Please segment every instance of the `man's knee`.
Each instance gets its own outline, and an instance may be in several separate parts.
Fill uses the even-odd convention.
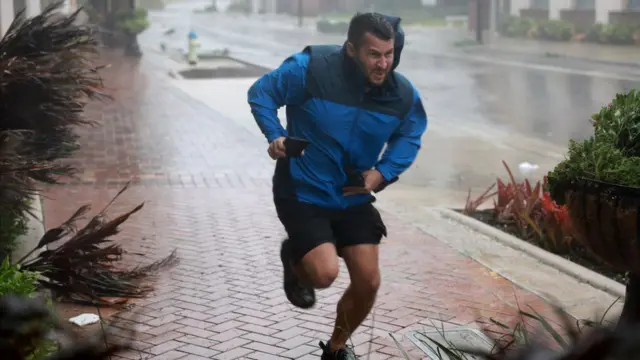
[[[329,265],[325,264],[315,270],[312,280],[314,287],[318,289],[322,289],[329,288],[337,278],[339,273],[339,269],[338,265]]]
[[[358,280],[352,281],[352,285],[359,295],[366,297],[375,297],[380,287],[381,283],[381,277],[380,273],[378,269],[372,269],[369,271],[365,272],[359,275],[361,275]]]
[[[304,256],[301,262],[308,279],[312,284],[314,288],[321,289],[330,287],[338,276],[339,272],[339,263],[337,253],[333,244],[329,243],[325,243],[317,247]]]

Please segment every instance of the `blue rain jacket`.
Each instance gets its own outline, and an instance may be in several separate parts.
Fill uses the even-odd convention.
[[[376,167],[387,181],[397,177],[412,164],[421,145],[421,137],[427,128],[427,117],[417,90],[405,77],[396,72],[405,38],[398,18],[389,17],[396,30],[394,69],[387,82],[381,86],[367,89],[366,78],[357,65],[347,54],[344,46],[325,45],[309,46],[285,60],[278,68],[258,79],[248,91],[248,101],[255,119],[269,143],[282,136],[292,136],[306,139],[311,142],[303,157],[284,158],[277,161],[273,182],[274,199],[294,199],[326,208],[339,209],[361,204],[371,200],[371,195],[354,195],[345,197],[342,190],[347,180],[347,167],[360,173]],[[277,116],[277,109],[286,105],[287,129],[282,126]]]

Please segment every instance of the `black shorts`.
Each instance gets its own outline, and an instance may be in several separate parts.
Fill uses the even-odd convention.
[[[387,236],[386,227],[377,209],[370,202],[345,209],[329,209],[310,204],[288,199],[275,199],[276,210],[279,218],[286,230],[291,241],[292,261],[298,262],[311,250],[324,243],[334,243],[340,255],[340,250],[345,247],[362,244],[379,244],[383,236]]]

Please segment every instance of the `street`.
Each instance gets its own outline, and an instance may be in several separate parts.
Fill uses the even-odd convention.
[[[501,160],[505,160],[514,170],[522,161],[539,165],[539,170],[530,175],[539,179],[562,159],[569,139],[582,139],[591,133],[589,117],[612,99],[616,92],[625,91],[640,83],[640,70],[564,59],[543,58],[521,55],[503,55],[497,58],[465,51],[454,44],[465,37],[464,32],[456,29],[410,28],[406,30],[407,41],[399,70],[410,79],[421,92],[429,118],[429,128],[424,137],[423,148],[414,166],[403,175],[398,185],[389,189],[382,197],[433,205],[460,205],[466,191],[470,188],[477,192],[491,184],[497,176],[506,176]],[[189,9],[176,5],[162,13],[153,14],[154,28],[143,35],[147,45],[157,48],[162,41],[174,48],[185,47],[183,35],[191,28],[200,36],[203,52],[224,48],[230,49],[231,56],[274,68],[289,55],[309,44],[342,43],[345,36],[318,34],[310,22],[298,29],[295,18],[275,15],[253,16],[207,13],[194,13]],[[161,29],[176,28],[176,33],[170,37],[162,37]],[[245,121],[253,121],[248,111]]]

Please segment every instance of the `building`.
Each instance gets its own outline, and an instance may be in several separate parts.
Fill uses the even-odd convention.
[[[353,12],[362,7],[365,1],[361,0],[302,0],[304,1],[296,0],[275,0],[275,12],[279,13],[296,14],[298,13],[298,4],[303,3],[303,13],[307,16],[316,16],[322,13],[339,12]]]
[[[481,21],[485,30],[499,23],[501,18],[508,15],[532,18],[539,20],[563,20],[571,22],[579,29],[587,29],[595,23],[608,24],[617,24],[640,25],[640,0],[470,0],[469,7],[469,30],[476,31],[475,19],[478,8],[478,1],[480,1]],[[491,13],[491,8],[495,9],[495,13]]]
[[[55,0],[0,0],[0,36],[4,35],[17,14],[21,11],[25,11],[27,17],[31,17],[40,14],[40,11]],[[63,9],[68,12],[77,10],[77,0],[66,0]]]
[[[510,11],[511,15],[532,17],[540,19],[560,19],[569,21],[580,27],[590,26],[595,23],[609,24],[614,23],[640,24],[640,0],[509,0],[510,4]]]

